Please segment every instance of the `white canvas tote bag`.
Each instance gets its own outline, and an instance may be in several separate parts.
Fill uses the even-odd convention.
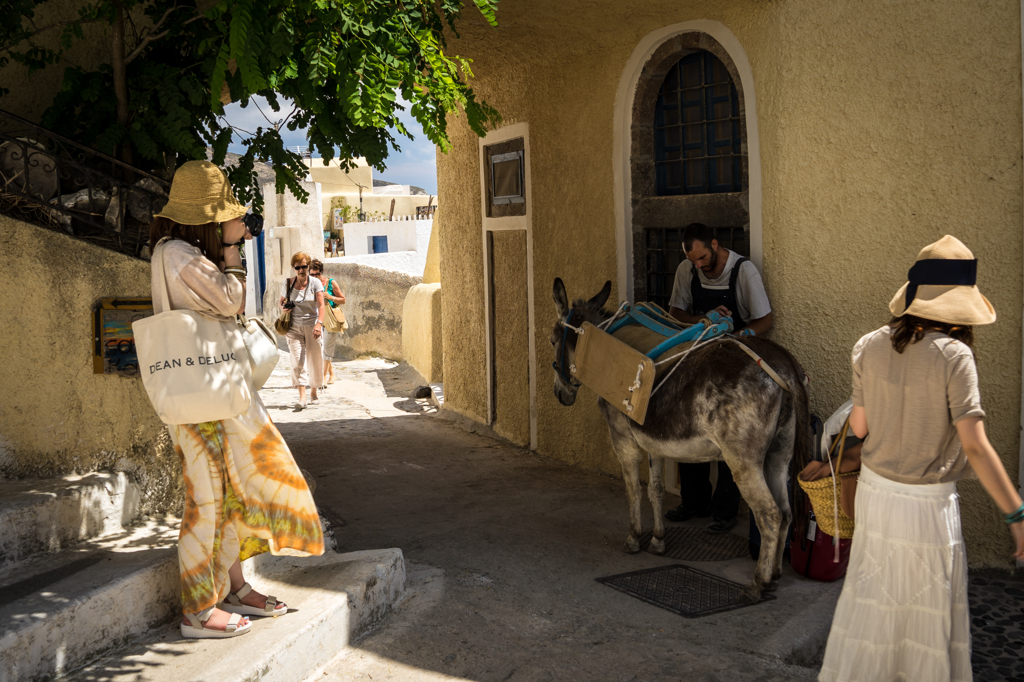
[[[161,243],[154,251],[152,259],[153,280],[156,285],[153,297],[158,297],[165,312],[132,322],[140,371],[145,389],[160,419],[167,424],[191,424],[232,418],[246,411],[251,403],[251,368],[240,328],[235,322],[218,321],[191,310],[171,310],[164,268],[164,249]]]
[[[279,356],[276,338],[263,321],[258,318],[249,318],[240,314],[237,319],[249,357],[252,376],[252,387],[257,390],[262,388],[271,375],[279,360]]]

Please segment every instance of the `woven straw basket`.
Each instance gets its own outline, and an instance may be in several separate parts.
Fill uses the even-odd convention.
[[[825,534],[842,539],[849,539],[853,537],[855,521],[846,515],[839,504],[843,479],[856,476],[859,472],[848,472],[837,477],[831,476],[808,482],[797,477],[797,481],[810,500],[818,525]],[[838,444],[839,454],[835,468],[837,473],[841,464],[849,423],[848,419],[841,432],[834,442],[829,457],[831,457]]]

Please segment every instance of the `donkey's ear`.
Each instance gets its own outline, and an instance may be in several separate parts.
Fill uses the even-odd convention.
[[[569,312],[569,305],[565,287],[560,278],[555,278],[553,286],[553,298],[557,314],[559,319],[563,319]]]
[[[609,298],[611,290],[611,282],[610,280],[605,283],[600,292],[591,299],[590,299],[588,307],[594,309],[598,309],[603,307]]]

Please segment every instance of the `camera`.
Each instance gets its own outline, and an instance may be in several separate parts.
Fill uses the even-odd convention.
[[[252,212],[247,212],[242,218],[243,223],[254,238],[259,236],[263,229],[265,220],[263,216]]]
[[[287,301],[283,304],[282,309],[285,310],[289,310],[294,309],[296,305],[295,302],[291,301]]]

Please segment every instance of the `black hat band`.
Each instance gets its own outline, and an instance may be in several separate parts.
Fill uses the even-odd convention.
[[[925,259],[916,262],[908,272],[908,283],[905,300],[905,310],[908,309],[916,296],[918,287],[924,285],[952,286],[957,285],[975,286],[977,277],[977,260],[955,259]]]

